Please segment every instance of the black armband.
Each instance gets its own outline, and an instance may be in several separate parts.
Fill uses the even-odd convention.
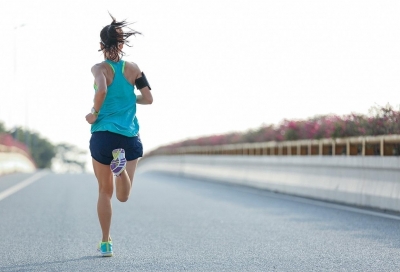
[[[148,87],[151,91],[151,88],[144,73],[142,71],[142,77],[138,78],[135,80],[135,84],[138,90],[139,88],[139,90],[145,87]]]

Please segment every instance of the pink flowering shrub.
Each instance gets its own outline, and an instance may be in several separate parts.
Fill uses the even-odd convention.
[[[400,134],[400,110],[396,110],[389,104],[385,106],[376,106],[371,108],[368,115],[354,113],[342,116],[334,115],[323,115],[317,116],[303,120],[283,120],[279,125],[263,125],[256,129],[252,129],[242,133],[237,132],[220,135],[214,135],[181,141],[167,146],[160,147],[160,149],[173,149],[178,147],[187,146],[219,145],[226,144],[246,143],[275,141],[283,141],[307,139],[336,138],[359,136],[370,135],[369,136],[395,134]]]
[[[19,141],[14,139],[10,134],[5,133],[1,133],[0,136],[0,145],[3,145],[7,147],[16,147],[24,151],[29,154],[30,153],[28,147],[24,144]]]

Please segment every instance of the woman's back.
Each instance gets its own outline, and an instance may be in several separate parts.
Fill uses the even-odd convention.
[[[105,75],[107,83],[107,94],[100,112],[96,121],[91,128],[91,132],[102,131],[108,131],[124,135],[129,137],[136,136],[139,130],[139,125],[136,116],[136,96],[134,92],[134,86],[132,83],[133,78],[136,78],[135,69],[131,69],[133,64],[121,60],[117,62],[106,60],[99,65],[103,65],[105,69]]]

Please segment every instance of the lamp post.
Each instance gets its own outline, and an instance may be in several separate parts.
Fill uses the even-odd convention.
[[[13,34],[14,50],[13,51],[14,55],[13,57],[14,71],[14,84],[15,82],[17,69],[16,68],[17,65],[16,64],[17,51],[16,38],[17,34],[17,30],[25,26],[25,24],[21,24],[19,25],[14,27],[13,30],[14,30],[13,32],[14,36]]]
[[[14,66],[13,81],[13,92],[14,96],[16,94],[17,86],[17,31],[21,28],[25,26],[25,24],[21,24],[16,26],[13,28],[13,54],[13,62]],[[25,127],[24,140],[25,144],[29,149],[30,147],[28,141],[27,120],[27,114],[28,116],[27,109],[27,102],[26,94],[24,98],[25,100]]]

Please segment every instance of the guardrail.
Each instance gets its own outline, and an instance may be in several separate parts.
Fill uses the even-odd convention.
[[[148,156],[157,155],[183,155],[187,154],[196,155],[252,155],[275,156],[323,155],[328,156],[344,155],[351,156],[400,156],[400,135],[383,135],[381,136],[368,136],[330,139],[310,140],[285,141],[279,142],[274,141],[258,143],[232,144],[212,146],[193,146],[173,148],[163,148],[149,153]]]
[[[187,178],[193,178],[253,187],[281,193],[359,206],[400,212],[400,156],[387,156],[383,157],[373,156],[247,156],[225,155],[187,155],[161,156],[163,155],[151,156],[138,163],[138,172],[161,172]]]
[[[13,146],[0,145],[0,175],[5,174],[17,172],[30,172],[35,171],[36,167],[30,155],[25,151],[17,147]]]
[[[184,177],[206,179],[254,187],[289,194],[348,204],[400,212],[400,135],[386,135],[330,139],[272,142],[210,146],[194,146],[174,148],[169,147],[161,148],[146,155],[144,161],[139,164],[139,171],[159,171]]]
[[[0,144],[0,152],[7,153],[18,153],[23,155],[27,157],[28,158],[30,158],[30,154],[29,154],[25,151],[24,150],[14,146],[8,146]]]

